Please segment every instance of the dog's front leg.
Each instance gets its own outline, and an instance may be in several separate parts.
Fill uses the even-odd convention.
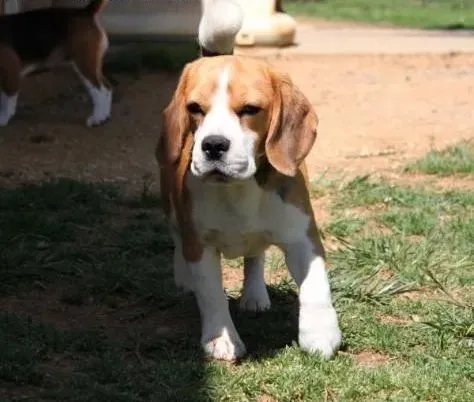
[[[201,336],[201,343],[206,354],[214,358],[223,360],[232,361],[242,356],[246,353],[246,348],[237,332],[229,312],[228,302],[223,288],[220,261],[220,256],[215,249],[205,248],[200,261],[188,263],[193,278],[194,292],[196,296],[200,312],[202,329]]]
[[[312,239],[306,237],[299,241],[285,246],[284,251],[287,264],[292,275],[299,288],[299,300],[300,304],[299,317],[299,344],[302,349],[312,353],[320,353],[323,358],[327,359],[331,357],[340,346],[342,338],[335,309],[332,302],[331,292],[326,270],[323,247],[319,237]]]

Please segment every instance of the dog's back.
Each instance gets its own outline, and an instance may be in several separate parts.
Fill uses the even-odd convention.
[[[96,14],[106,5],[107,0],[91,0],[85,7],[81,8],[64,7],[39,9],[0,17],[0,126],[5,126],[15,114],[21,77],[37,70],[48,69],[56,65],[65,63],[71,65],[79,75],[88,90],[94,104],[93,112],[86,122],[89,126],[101,124],[107,120],[110,114],[111,102],[111,88],[102,73],[102,63],[104,55],[108,47],[108,40],[105,30],[101,27]]]
[[[74,19],[81,20],[89,19],[99,11],[105,0],[92,0],[87,6],[82,8],[60,7],[55,7],[33,10],[15,14],[0,16],[0,44],[6,45],[12,47],[20,58],[25,63],[29,63],[47,59],[51,51],[59,47],[70,35],[72,29],[74,29]]]

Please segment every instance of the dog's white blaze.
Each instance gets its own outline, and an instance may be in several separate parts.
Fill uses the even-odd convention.
[[[212,98],[210,108],[201,125],[196,131],[195,136],[195,143],[193,148],[191,170],[196,176],[200,176],[217,167],[224,173],[235,178],[242,179],[246,179],[250,177],[255,173],[256,169],[254,150],[258,135],[255,133],[241,126],[239,119],[230,106],[229,91],[229,83],[232,76],[232,71],[228,66],[219,74],[215,92]],[[230,149],[221,160],[217,163],[213,161],[208,161],[204,153],[201,148],[202,141],[209,135],[221,135],[230,141]]]
[[[15,114],[17,106],[18,94],[19,93],[9,96],[5,92],[0,92],[0,126],[3,127],[7,125],[9,121]]]

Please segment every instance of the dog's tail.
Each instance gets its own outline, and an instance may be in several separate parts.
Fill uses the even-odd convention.
[[[243,12],[238,3],[233,0],[202,0],[202,15],[199,26],[198,40],[201,50],[201,56],[212,56],[228,54],[233,54],[235,45],[235,39],[243,24]]]
[[[106,4],[108,0],[91,0],[88,5],[84,7],[84,11],[89,14],[94,15],[102,10],[102,9]]]

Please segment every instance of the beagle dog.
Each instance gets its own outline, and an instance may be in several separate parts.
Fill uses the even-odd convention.
[[[51,8],[39,9],[16,14],[0,16],[0,126],[6,126],[15,114],[16,110],[21,77],[39,69],[49,68],[61,63],[71,64],[81,79],[89,93],[93,104],[93,110],[87,121],[87,126],[95,126],[103,123],[110,117],[112,98],[112,91],[110,85],[102,73],[102,63],[104,55],[108,47],[108,39],[106,33],[99,23],[97,16],[98,12],[104,7],[107,0],[91,0],[84,8]]]
[[[240,307],[245,310],[258,311],[270,309],[270,301],[264,279],[264,252],[272,244],[282,249],[290,272],[299,288],[299,345],[304,350],[329,359],[340,346],[342,338],[326,272],[325,254],[311,206],[309,184],[304,160],[314,144],[317,134],[318,117],[309,101],[288,76],[261,60],[229,54],[217,55],[226,49],[225,45],[209,57],[203,57],[185,66],[172,99],[163,113],[163,128],[156,150],[160,173],[161,197],[164,211],[169,220],[174,246],[174,278],[178,286],[195,293],[201,316],[201,343],[206,354],[214,358],[232,361],[246,354],[246,348],[233,324],[223,286],[220,262],[221,255],[230,258],[244,257],[244,282]],[[226,53],[232,53],[233,43],[229,42]]]

